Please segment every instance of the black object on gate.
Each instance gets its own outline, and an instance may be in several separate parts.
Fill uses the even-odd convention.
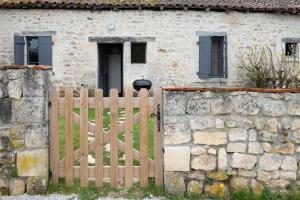
[[[150,80],[144,79],[142,76],[142,79],[138,79],[133,82],[133,84],[132,84],[134,89],[138,91],[139,91],[144,88],[148,90],[150,90],[152,86],[152,82]]]

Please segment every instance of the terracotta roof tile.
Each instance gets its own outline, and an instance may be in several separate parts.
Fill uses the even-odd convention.
[[[134,9],[140,7],[144,9],[158,9],[162,8],[167,9],[180,9],[184,8],[199,10],[207,9],[214,10],[234,10],[256,12],[279,12],[295,14],[300,14],[300,0],[0,0],[0,8],[25,8],[45,8],[78,9],[109,9],[113,8],[122,9]]]

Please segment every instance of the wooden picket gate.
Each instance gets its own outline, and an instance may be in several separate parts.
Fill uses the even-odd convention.
[[[133,97],[133,88],[126,88],[125,97],[118,97],[118,92],[115,88],[110,91],[110,97],[103,97],[103,92],[100,88],[95,91],[95,98],[88,98],[88,89],[82,87],[80,91],[80,98],[73,97],[73,90],[69,88],[65,88],[65,97],[60,99],[57,90],[51,90],[50,95],[50,167],[53,184],[58,184],[60,177],[64,177],[66,186],[73,186],[74,177],[80,178],[80,183],[81,187],[87,187],[90,180],[94,180],[97,187],[102,187],[105,178],[109,180],[111,187],[118,187],[118,182],[119,178],[124,178],[126,187],[131,187],[133,183],[133,177],[139,180],[141,187],[148,187],[148,177],[155,177],[155,185],[159,186],[163,184],[163,135],[161,115],[162,111],[162,93],[161,89],[154,89],[154,97],[149,97],[149,93],[146,89],[142,89],[139,93],[139,97]],[[152,113],[154,117],[154,160],[148,157],[148,119]],[[64,146],[65,152],[64,157],[60,159],[59,144],[59,115],[64,116],[65,124],[65,142]],[[73,150],[73,123],[79,124],[80,130],[80,149]],[[140,126],[140,149],[138,150],[133,148],[133,125],[138,123]],[[103,112],[105,108],[110,108],[110,127],[109,131],[103,131]],[[105,166],[103,162],[103,148],[106,143],[110,143],[110,166]],[[88,121],[88,108],[95,108],[95,123]],[[125,121],[121,123],[118,122],[118,112],[119,108],[125,108]],[[95,153],[95,166],[89,166],[88,161],[88,155],[91,151]],[[119,159],[118,154],[120,151],[125,153],[125,166],[119,166],[118,161]],[[95,140],[88,141],[88,133],[94,133]],[[119,133],[124,133],[125,137],[125,142],[118,138]],[[139,160],[140,166],[134,166],[132,160]],[[80,115],[73,112],[75,107],[80,109]],[[80,166],[74,166],[74,162],[80,160]],[[133,108],[138,108],[139,112],[134,115]]]

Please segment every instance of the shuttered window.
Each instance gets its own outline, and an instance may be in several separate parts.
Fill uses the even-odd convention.
[[[52,64],[52,37],[50,36],[28,37],[20,36],[16,36],[14,37],[15,59],[15,64],[28,65],[47,65],[51,66]],[[25,57],[27,58],[25,63]],[[26,50],[26,56],[25,53],[25,48]]]
[[[214,78],[227,78],[227,56],[226,37],[224,36],[200,36],[199,39],[199,72],[198,74],[201,79]]]

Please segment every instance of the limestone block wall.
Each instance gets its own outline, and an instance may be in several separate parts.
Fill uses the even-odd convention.
[[[300,185],[300,93],[263,93],[239,91],[229,92],[215,92],[211,91],[201,92],[177,91],[164,91],[164,122],[165,137],[164,141],[165,183],[166,190],[174,194],[181,195],[186,192],[193,193],[223,194],[227,191],[243,187],[251,188],[255,192],[259,192],[264,186],[278,190],[286,190]]]
[[[45,190],[48,182],[48,137],[49,133],[48,128],[48,89],[50,85],[50,74],[48,70],[36,70],[35,69],[18,69],[0,70],[0,195],[18,195],[26,192],[30,194],[38,193]]]

